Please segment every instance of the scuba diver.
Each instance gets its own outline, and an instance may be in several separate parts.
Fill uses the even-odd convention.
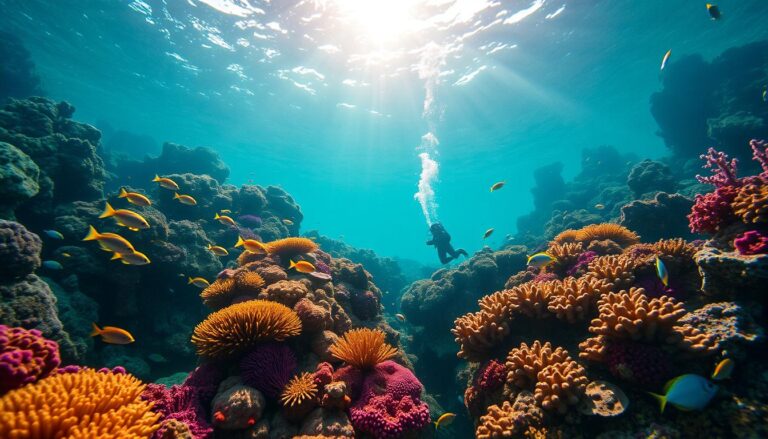
[[[434,245],[437,250],[439,258],[442,264],[446,264],[462,255],[466,257],[468,256],[467,252],[462,249],[455,250],[450,243],[451,237],[441,223],[435,223],[430,226],[430,231],[432,234],[432,239],[426,242],[427,245]]]

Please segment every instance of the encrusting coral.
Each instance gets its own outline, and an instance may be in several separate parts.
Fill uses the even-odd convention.
[[[76,438],[117,437],[129,439],[147,438],[160,427],[158,422],[160,415],[152,411],[152,404],[140,398],[145,386],[133,376],[125,373],[100,372],[88,368],[72,373],[60,373],[8,393],[0,398],[0,437],[9,438],[15,437],[46,438],[69,437]]]
[[[385,342],[385,334],[380,330],[364,328],[350,330],[347,332],[331,346],[330,351],[334,357],[346,363],[359,369],[368,369],[392,357],[397,353],[397,349],[393,347]]]
[[[222,359],[244,352],[261,342],[272,341],[281,341],[301,333],[301,321],[294,311],[283,305],[275,302],[260,300],[251,300],[229,306],[213,313],[205,320],[196,326],[191,339],[196,348],[199,355],[210,358]]]
[[[40,331],[20,328],[13,328],[0,324],[0,396],[10,390],[17,388],[44,378],[58,367],[60,363],[58,344],[53,341],[45,339]]]

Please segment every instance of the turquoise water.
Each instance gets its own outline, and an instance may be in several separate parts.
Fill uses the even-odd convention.
[[[435,264],[434,248],[425,246],[428,224],[414,195],[418,189],[422,136],[431,131],[440,144],[426,149],[439,166],[439,176],[430,183],[435,194],[432,214],[446,225],[455,245],[474,252],[484,244],[497,245],[515,231],[515,218],[531,209],[532,169],[560,159],[566,178],[578,172],[580,149],[605,144],[654,158],[667,152],[649,110],[648,96],[661,88],[659,67],[663,53],[672,48],[671,60],[696,52],[709,59],[728,48],[768,37],[768,7],[764,0],[722,2],[723,20],[710,21],[703,2],[661,1],[394,1],[250,1],[204,0],[130,1],[73,1],[1,0],[0,28],[19,37],[30,51],[47,96],[75,104],[78,120],[153,137],[158,146],[164,141],[214,147],[231,169],[230,183],[279,184],[295,197],[305,215],[303,230],[314,229],[386,256],[399,256]],[[490,196],[487,189],[497,180],[507,180],[505,189]],[[497,230],[487,241],[481,237],[490,226]],[[126,153],[139,156],[147,150],[138,147]]]

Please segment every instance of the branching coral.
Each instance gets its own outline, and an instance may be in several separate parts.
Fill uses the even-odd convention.
[[[543,420],[543,414],[541,409],[536,406],[534,396],[530,392],[524,391],[519,394],[514,403],[508,401],[504,401],[501,406],[497,405],[490,406],[486,415],[480,417],[479,424],[476,430],[476,439],[492,439],[511,438],[519,435],[531,425],[538,425]]]
[[[147,438],[159,427],[158,420],[160,415],[151,411],[152,404],[140,398],[144,385],[132,375],[100,372],[88,369],[73,373],[56,374],[30,385],[12,391],[0,398],[0,437],[56,438],[60,437],[81,438]]]
[[[613,291],[628,288],[634,283],[635,279],[634,271],[637,261],[629,256],[622,255],[599,256],[589,263],[588,267],[588,271],[585,277],[593,279],[604,280],[608,282]]]
[[[581,278],[577,279],[570,277],[560,281],[551,282],[546,285],[552,289],[548,306],[548,310],[559,318],[567,321],[571,323],[578,321],[584,320],[590,316],[595,308],[597,300],[611,290],[611,284],[607,281],[602,279],[588,278]]]
[[[454,323],[454,327],[451,331],[455,338],[455,342],[461,346],[457,356],[472,361],[479,361],[485,358],[489,352],[503,340],[510,332],[508,317],[502,313],[492,313],[484,310],[479,312],[467,314],[456,319]]]
[[[347,332],[331,346],[330,351],[333,356],[342,361],[359,369],[368,369],[392,357],[397,353],[397,349],[393,347],[385,342],[385,335],[382,331],[375,329],[362,328],[351,330]]]
[[[195,345],[198,355],[216,359],[230,357],[246,351],[261,342],[272,341],[282,341],[289,337],[299,335],[302,329],[300,319],[294,311],[284,305],[274,302],[259,300],[251,300],[226,307],[209,315],[203,322],[197,325],[193,333],[191,341]]]
[[[318,247],[316,243],[310,239],[297,237],[290,237],[269,242],[265,244],[269,254],[277,254],[282,258],[286,258],[308,253],[315,251]]]
[[[21,328],[13,328],[0,324],[0,396],[8,391],[33,382],[45,377],[59,366],[60,362],[58,347],[56,342],[44,338],[39,330],[28,330]]]
[[[246,270],[238,270],[232,277],[228,278],[218,279],[202,291],[200,295],[205,305],[210,308],[215,310],[220,309],[232,303],[233,299],[243,296],[255,298],[264,285],[264,280],[258,273]]]
[[[581,242],[571,243],[563,243],[561,244],[556,242],[551,244],[545,252],[554,258],[554,262],[546,267],[544,270],[555,273],[563,278],[569,270],[578,262],[580,255],[585,251]]]

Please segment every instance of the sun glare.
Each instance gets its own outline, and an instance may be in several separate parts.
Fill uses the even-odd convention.
[[[334,0],[340,14],[350,25],[355,27],[356,33],[370,43],[382,45],[400,40],[413,30],[416,21],[413,15],[417,0]]]

